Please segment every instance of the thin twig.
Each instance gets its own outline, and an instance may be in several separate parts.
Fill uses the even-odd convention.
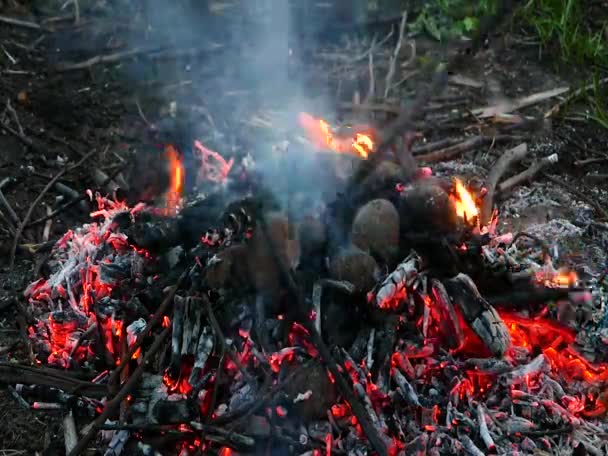
[[[65,210],[77,204],[82,201],[85,201],[88,197],[87,193],[83,195],[66,203],[55,210],[53,212],[31,222],[26,225],[26,229],[35,226],[36,226],[54,217]],[[107,180],[103,182],[99,187],[102,188],[114,179],[123,169],[122,167],[116,170],[109,176]]]
[[[11,222],[13,223],[15,227],[19,226],[21,222],[19,218],[6,198],[1,189],[0,191],[0,202],[4,207],[9,217]]]
[[[365,99],[365,103],[366,103],[373,99],[375,94],[375,84],[374,61],[374,53],[373,51],[375,47],[376,40],[376,36],[374,36],[371,46],[371,50],[369,53],[368,63],[369,79],[370,81],[367,95]]]
[[[42,26],[36,23],[5,16],[0,16],[0,23],[2,23],[14,26],[38,30],[42,30],[43,28]]]
[[[390,59],[389,68],[387,72],[385,80],[385,84],[384,99],[388,98],[390,91],[392,87],[392,81],[395,73],[396,67],[396,63],[400,53],[402,45],[405,32],[405,28],[407,21],[408,16],[407,11],[404,11],[402,17],[400,25],[398,41],[395,47],[392,55]]]
[[[504,135],[498,135],[496,136],[476,136],[454,145],[446,148],[422,155],[418,155],[415,157],[418,162],[433,163],[454,159],[463,154],[478,147],[486,146],[495,143],[500,142],[521,141],[522,137],[518,136]]]
[[[81,166],[91,156],[96,152],[93,150],[87,154],[75,164],[69,167],[65,168],[55,175],[55,177],[50,180],[30,206],[25,216],[19,225],[16,232],[13,243],[10,255],[9,267],[10,273],[13,270],[18,243],[22,233],[32,214],[34,209],[48,191],[65,173],[73,170]]]

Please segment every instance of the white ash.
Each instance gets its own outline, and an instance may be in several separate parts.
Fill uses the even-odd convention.
[[[563,219],[554,219],[546,223],[540,223],[529,225],[526,231],[530,234],[551,243],[560,241],[569,238],[580,236],[584,233],[584,230],[572,224],[569,220]]]

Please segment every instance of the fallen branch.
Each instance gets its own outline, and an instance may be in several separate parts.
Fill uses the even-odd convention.
[[[503,153],[492,169],[485,184],[487,191],[482,203],[480,218],[481,225],[484,226],[488,223],[492,213],[494,200],[494,195],[499,181],[511,165],[522,160],[526,156],[528,151],[526,142],[518,146]]]
[[[506,180],[499,184],[498,189],[499,192],[504,192],[509,190],[516,186],[528,181],[544,168],[557,163],[559,158],[557,154],[553,154],[539,160],[533,164],[526,170]]]
[[[538,93],[508,102],[496,105],[473,109],[472,114],[476,117],[481,119],[509,113],[538,103],[566,92],[570,90],[568,86],[558,88]]]
[[[87,69],[100,64],[116,63],[127,59],[139,56],[145,56],[151,59],[158,59],[169,56],[176,57],[182,56],[195,55],[206,52],[214,51],[224,46],[216,44],[212,46],[204,48],[195,48],[179,50],[155,48],[137,48],[106,55],[99,55],[81,62],[60,64],[54,68],[56,71],[61,72],[74,71]]]
[[[122,402],[131,392],[138,383],[145,370],[152,358],[163,347],[163,343],[170,333],[170,329],[168,326],[158,335],[149,350],[147,350],[141,362],[133,372],[129,379],[111,401],[107,402],[102,413],[88,426],[85,434],[68,455],[69,456],[78,456],[95,436],[100,428],[105,422],[116,410]]]
[[[463,154],[478,147],[490,145],[494,143],[503,142],[521,141],[523,139],[521,136],[505,135],[498,135],[493,137],[489,136],[476,136],[452,146],[426,154],[419,155],[415,157],[416,161],[424,163],[435,163],[454,159]]]
[[[64,371],[60,371],[51,368],[27,366],[11,363],[0,363],[0,383],[13,384],[19,383],[29,385],[42,385],[57,388],[70,394],[102,399],[107,394],[107,386],[77,379]]]

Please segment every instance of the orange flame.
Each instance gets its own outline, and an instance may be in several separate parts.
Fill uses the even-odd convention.
[[[459,179],[454,179],[454,185],[455,195],[453,195],[452,200],[454,203],[457,215],[464,219],[471,220],[479,214],[476,204],[472,196],[463,184]]]
[[[306,132],[309,140],[316,149],[321,150],[329,149],[339,153],[350,153],[366,159],[374,149],[374,142],[371,136],[367,134],[359,132],[355,132],[354,136],[339,136],[335,135],[330,126],[325,120],[316,118],[307,113],[300,113],[299,118],[299,122],[301,126]]]
[[[167,145],[165,148],[165,154],[166,154],[169,166],[169,188],[165,195],[166,209],[167,215],[174,215],[181,206],[181,199],[184,182],[184,167],[181,160],[180,155],[173,145]]]

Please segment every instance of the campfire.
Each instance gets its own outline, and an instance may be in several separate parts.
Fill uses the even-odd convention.
[[[522,233],[499,233],[497,210],[485,224],[481,217],[486,188],[475,189],[459,176],[438,177],[426,170],[409,181],[367,192],[347,221],[349,245],[328,247],[332,216],[291,218],[287,212],[266,207],[258,196],[225,190],[251,178],[243,167],[196,141],[191,147],[199,162],[197,171],[184,168],[182,153],[172,144],[164,148],[169,187],[158,199],[160,207],[142,203],[129,208],[128,203],[91,193],[98,206],[89,223],[66,233],[53,247],[46,274],[24,291],[36,321],[28,331],[37,363],[90,373],[93,381],[59,386],[41,379],[17,386],[16,391],[36,408],[71,406],[78,421],[94,418],[69,454],[76,454],[101,432],[114,455],[133,444],[146,454],[152,447],[174,454],[249,454],[269,442],[279,451],[310,455],[351,454],[528,454],[553,451],[555,436],[580,442],[594,454],[589,434],[603,432],[595,420],[606,415],[608,364],[586,360],[575,331],[547,301],[575,309],[594,298],[573,270],[557,269],[543,241]],[[299,121],[311,149],[369,159],[376,153],[373,128],[363,126],[334,130],[323,119],[301,113]],[[183,182],[190,171],[207,193],[187,193]],[[325,258],[329,263],[312,271],[297,265],[323,264]]]

